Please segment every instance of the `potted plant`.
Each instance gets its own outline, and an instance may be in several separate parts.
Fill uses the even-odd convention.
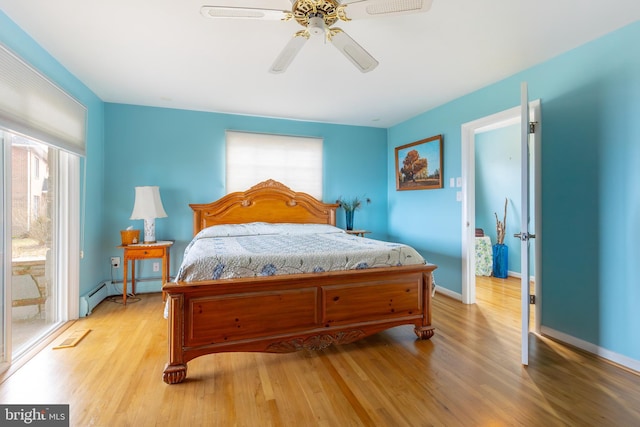
[[[340,197],[336,202],[339,206],[345,210],[346,228],[348,230],[353,230],[353,224],[354,212],[361,207],[363,199],[367,204],[371,203],[370,198],[366,197],[362,199],[358,197],[349,200],[344,198]]]

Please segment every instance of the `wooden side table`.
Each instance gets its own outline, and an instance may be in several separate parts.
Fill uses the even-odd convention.
[[[365,234],[371,233],[370,231],[361,229],[355,229],[353,230],[346,230],[346,233],[353,235],[358,235],[356,236],[364,237]]]
[[[127,295],[127,287],[128,265],[130,260],[132,264],[132,273],[131,278],[132,290],[132,294],[135,295],[135,261],[137,260],[162,258],[162,280],[163,284],[169,282],[170,266],[170,248],[174,242],[172,241],[158,241],[154,243],[146,243],[134,244],[123,246],[118,246],[118,248],[123,249],[124,253],[123,290],[123,304],[126,305]]]

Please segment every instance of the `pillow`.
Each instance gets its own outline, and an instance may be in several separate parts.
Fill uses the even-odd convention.
[[[225,237],[248,236],[253,235],[276,234],[276,232],[271,228],[271,224],[262,222],[252,222],[254,223],[232,224],[226,224],[210,226],[200,231],[195,237],[195,239],[202,238]]]
[[[254,223],[213,225],[202,230],[196,235],[195,239],[204,238],[227,237],[233,237],[257,235],[268,235],[279,234],[283,235],[306,234],[315,234],[344,233],[344,230],[338,228],[327,224],[310,224],[252,222]]]
[[[320,234],[341,233],[345,233],[345,231],[332,225],[324,224],[315,224],[283,223],[277,223],[275,224],[271,224],[278,234],[286,235],[303,234]]]

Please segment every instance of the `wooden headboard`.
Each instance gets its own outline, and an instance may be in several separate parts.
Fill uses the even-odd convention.
[[[288,187],[274,180],[268,180],[258,184],[243,192],[230,193],[216,201],[206,204],[189,204],[194,213],[194,235],[204,228],[214,225],[225,224],[235,224],[253,222],[288,223],[314,223],[335,225],[337,204],[325,204],[306,193],[295,192]]]

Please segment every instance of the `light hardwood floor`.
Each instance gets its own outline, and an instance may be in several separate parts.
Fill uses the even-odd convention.
[[[242,353],[209,355],[191,361],[186,382],[170,386],[163,383],[161,377],[166,358],[166,328],[160,294],[142,295],[140,302],[124,306],[104,301],[89,317],[80,320],[0,384],[0,403],[69,403],[71,426],[362,426],[515,426],[623,426],[640,425],[640,376],[588,354],[531,334],[530,366],[520,366],[518,281],[478,278],[477,305],[469,306],[441,295],[435,296],[433,317],[436,333],[430,341],[417,341],[411,326],[401,326],[352,344],[316,352],[307,351],[285,354],[258,354]],[[75,348],[55,350],[51,348],[77,329],[92,330]]]

